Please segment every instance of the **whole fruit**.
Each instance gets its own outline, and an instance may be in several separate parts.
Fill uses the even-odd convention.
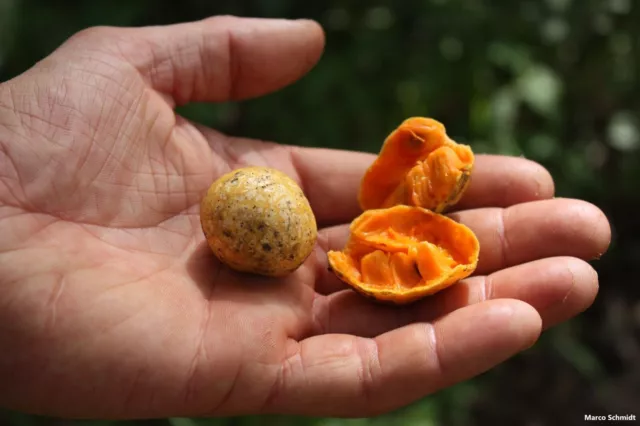
[[[284,276],[296,270],[312,252],[317,238],[317,224],[311,207],[301,188],[286,174],[272,168],[252,166],[234,170],[222,176],[211,185],[201,203],[200,219],[203,231],[210,247],[219,260],[234,270],[274,277]]]

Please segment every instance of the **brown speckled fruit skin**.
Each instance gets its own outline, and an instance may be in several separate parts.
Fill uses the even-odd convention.
[[[221,262],[238,271],[273,277],[280,277],[289,274],[297,269],[311,253],[317,238],[317,224],[311,207],[301,188],[285,174],[277,170],[265,167],[245,167],[225,174],[212,184],[201,203],[200,219],[203,231],[211,249]]]

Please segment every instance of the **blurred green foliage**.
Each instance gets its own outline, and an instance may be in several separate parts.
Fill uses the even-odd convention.
[[[615,236],[611,252],[596,264],[602,282],[601,296],[586,314],[544,335],[538,346],[484,375],[380,419],[346,420],[275,417],[214,420],[173,419],[159,423],[177,426],[248,425],[364,425],[387,424],[418,425],[472,425],[504,421],[509,424],[579,424],[584,414],[596,411],[609,412],[637,407],[632,401],[640,401],[640,348],[629,340],[640,336],[638,290],[630,285],[640,265],[640,225],[636,225],[640,171],[640,95],[640,5],[632,0],[421,0],[356,2],[347,0],[304,2],[289,0],[235,0],[166,2],[110,0],[80,1],[0,0],[0,76],[4,81],[24,71],[77,31],[92,25],[127,25],[168,24],[223,14],[264,17],[313,18],[321,23],[327,32],[326,52],[317,67],[298,83],[260,99],[220,105],[193,104],[180,108],[184,115],[232,134],[273,140],[281,143],[341,148],[376,152],[387,133],[410,115],[431,116],[443,122],[454,139],[471,144],[476,152],[520,155],[543,163],[554,175],[559,196],[584,198],[600,206],[611,218]],[[12,425],[70,424],[66,422],[7,413],[3,419]]]

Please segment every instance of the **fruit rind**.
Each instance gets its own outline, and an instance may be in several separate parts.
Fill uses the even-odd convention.
[[[251,166],[234,170],[220,177],[211,185],[201,203],[200,218],[202,229],[210,248],[219,260],[234,270],[272,277],[282,277],[295,271],[311,253],[317,238],[317,226],[312,209],[302,190],[295,181],[281,171],[266,167]]]
[[[471,275],[475,271],[479,254],[479,241],[471,229],[447,217],[419,207],[398,205],[393,207],[366,211],[353,221],[350,227],[350,236],[343,251],[329,251],[328,256],[329,266],[336,276],[359,293],[380,301],[400,305],[410,303],[436,293]],[[377,251],[383,252],[385,256],[403,255],[411,252],[419,244],[428,244],[427,254],[431,252],[448,262],[440,261],[441,264],[450,263],[452,267],[444,266],[434,277],[420,276],[420,281],[412,287],[390,276],[382,285],[364,281],[360,263],[365,256]],[[383,229],[386,222],[390,223],[388,230]],[[407,220],[405,228],[403,222]]]

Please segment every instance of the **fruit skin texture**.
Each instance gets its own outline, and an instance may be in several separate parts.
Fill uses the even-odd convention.
[[[445,127],[436,120],[420,117],[411,117],[402,122],[385,140],[378,156],[366,172],[362,180],[358,197],[359,203],[363,210],[383,208],[401,204],[419,206],[439,213],[458,202],[468,186],[474,162],[474,156],[470,147],[455,142],[448,137]]]
[[[479,255],[479,240],[469,228],[447,217],[420,207],[398,205],[393,207],[366,211],[351,223],[349,239],[343,251],[332,251],[328,253],[329,266],[338,277],[358,292],[379,301],[400,305],[410,303],[446,288],[471,274],[475,269]]]
[[[234,270],[272,277],[280,277],[289,274],[297,269],[311,253],[317,240],[317,224],[311,207],[301,188],[287,175],[273,168],[252,166],[234,170],[222,176],[211,185],[201,203],[200,218],[203,231],[210,247],[219,260]]]

